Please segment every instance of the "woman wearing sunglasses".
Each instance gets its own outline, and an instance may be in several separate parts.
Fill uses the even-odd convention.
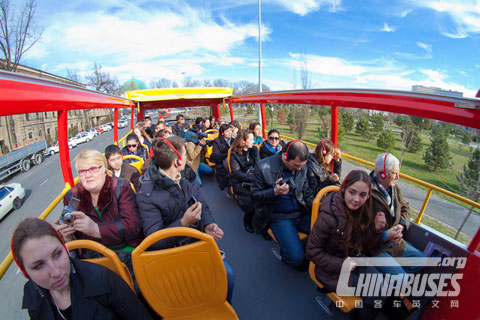
[[[62,224],[59,220],[55,222],[65,241],[72,241],[74,236],[78,239],[87,239],[99,242],[110,248],[130,252],[141,242],[141,223],[134,193],[128,181],[124,179],[112,179],[112,173],[108,170],[106,158],[98,151],[90,149],[84,149],[74,158],[74,163],[80,181],[64,196],[64,204],[69,205],[73,197],[80,200],[72,215],[75,219],[69,224]],[[127,258],[126,264],[130,263]]]
[[[148,159],[148,150],[140,144],[140,142],[138,136],[134,133],[132,133],[127,136],[126,141],[126,146],[122,149],[122,153],[124,156],[129,155],[134,155],[139,157],[143,159],[144,161]],[[130,163],[134,162],[137,160],[131,159],[127,160],[124,160]]]
[[[260,158],[263,159],[278,153],[279,152],[284,148],[286,144],[283,140],[280,140],[280,135],[278,131],[279,130],[273,129],[268,132],[267,136],[267,140],[262,143],[260,147]]]

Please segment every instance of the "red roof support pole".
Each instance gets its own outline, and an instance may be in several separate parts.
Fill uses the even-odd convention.
[[[58,127],[58,137],[59,151],[60,161],[62,172],[63,177],[65,184],[68,183],[72,188],[74,185],[74,181],[72,173],[70,159],[69,155],[68,138],[68,110],[58,111],[57,121]]]
[[[215,104],[217,105],[212,105],[211,108],[211,112],[213,116],[217,119],[221,117],[220,108],[220,104]]]
[[[134,125],[135,113],[135,110],[137,109],[133,108],[131,110],[131,123],[130,127],[133,132]]]
[[[475,235],[469,244],[468,249],[470,252],[479,251],[480,253],[480,228],[478,228],[476,233]]]
[[[232,103],[229,103],[230,117],[232,122],[234,120],[233,105]]]
[[[265,130],[267,129],[266,126],[266,122],[265,107],[264,103],[261,103],[260,106],[262,122],[262,133],[264,140],[266,137],[266,135]]]
[[[113,130],[114,136],[114,144],[117,145],[118,145],[118,124],[119,110],[120,109],[116,108],[114,110],[114,126]]]
[[[138,101],[137,103],[137,122],[140,121],[144,120],[144,111],[141,107],[140,103]]]
[[[331,107],[331,140],[334,144],[336,148],[337,147],[338,139],[338,106],[337,106],[334,104],[332,104]]]

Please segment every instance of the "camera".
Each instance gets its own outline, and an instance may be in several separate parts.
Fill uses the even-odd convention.
[[[293,174],[292,176],[283,179],[283,183],[281,184],[286,184],[288,185],[291,192],[295,192],[296,188],[297,188],[295,182]]]
[[[59,224],[65,224],[72,225],[74,221],[74,217],[72,214],[72,212],[76,211],[80,200],[74,197],[72,197],[69,204],[65,206],[64,207],[61,214],[59,221]]]
[[[203,132],[196,132],[197,136],[199,140],[203,139],[208,138],[208,134]]]

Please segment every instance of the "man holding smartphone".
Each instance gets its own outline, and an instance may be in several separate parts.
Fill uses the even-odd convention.
[[[159,230],[172,227],[190,227],[209,234],[216,240],[222,239],[224,232],[216,223],[196,181],[190,183],[183,175],[186,162],[186,152],[184,139],[173,135],[166,140],[162,139],[155,141],[153,145],[154,160],[149,168],[140,179],[140,188],[137,192],[137,201],[145,237]],[[192,239],[188,237],[174,237],[161,240],[152,245],[152,249],[162,249],[174,247],[190,243]],[[228,295],[227,299],[230,303],[233,289],[233,271],[225,260],[228,282]]]

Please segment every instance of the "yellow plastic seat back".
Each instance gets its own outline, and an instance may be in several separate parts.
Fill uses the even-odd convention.
[[[116,253],[102,244],[91,240],[80,240],[74,240],[66,243],[67,247],[70,251],[77,249],[88,249],[104,255],[100,258],[86,259],[83,260],[86,261],[98,264],[106,267],[116,273],[129,285],[133,292],[135,292],[133,281],[132,277],[127,267],[124,263],[120,261]]]
[[[215,165],[215,163],[210,161],[210,157],[213,151],[213,146],[207,146],[207,149],[205,153],[205,160],[206,164],[210,166],[210,167],[214,167]]]
[[[312,205],[311,222],[311,227],[312,229],[318,217],[319,210],[321,203],[321,201],[326,194],[330,192],[338,191],[341,187],[333,185],[321,189],[317,194],[314,200]],[[339,296],[336,292],[331,292],[327,294],[330,299],[335,303],[339,302],[340,309],[344,312],[347,313],[351,311],[355,308],[355,301],[357,300],[361,301],[363,299],[359,297],[348,296],[344,297]],[[315,266],[313,262],[309,262],[309,275],[312,280],[319,288],[323,288],[325,286],[316,279],[315,272]]]
[[[137,284],[143,296],[152,308],[164,319],[238,319],[234,309],[226,302],[227,290],[227,277],[223,261],[215,240],[209,235],[191,228],[175,227],[161,230],[149,235],[132,253],[132,261]],[[176,236],[185,236],[195,238],[200,241],[178,247],[153,251],[145,251],[154,243],[162,239]]]
[[[216,129],[209,129],[204,132],[208,134],[208,138],[207,136],[206,140],[212,140],[216,139],[219,135],[219,131]]]
[[[144,159],[135,155],[126,155],[122,157],[124,161],[130,159],[136,160],[134,161],[136,162],[127,163],[130,165],[134,167],[138,170],[140,174],[142,174],[142,170],[141,170],[144,163]]]

